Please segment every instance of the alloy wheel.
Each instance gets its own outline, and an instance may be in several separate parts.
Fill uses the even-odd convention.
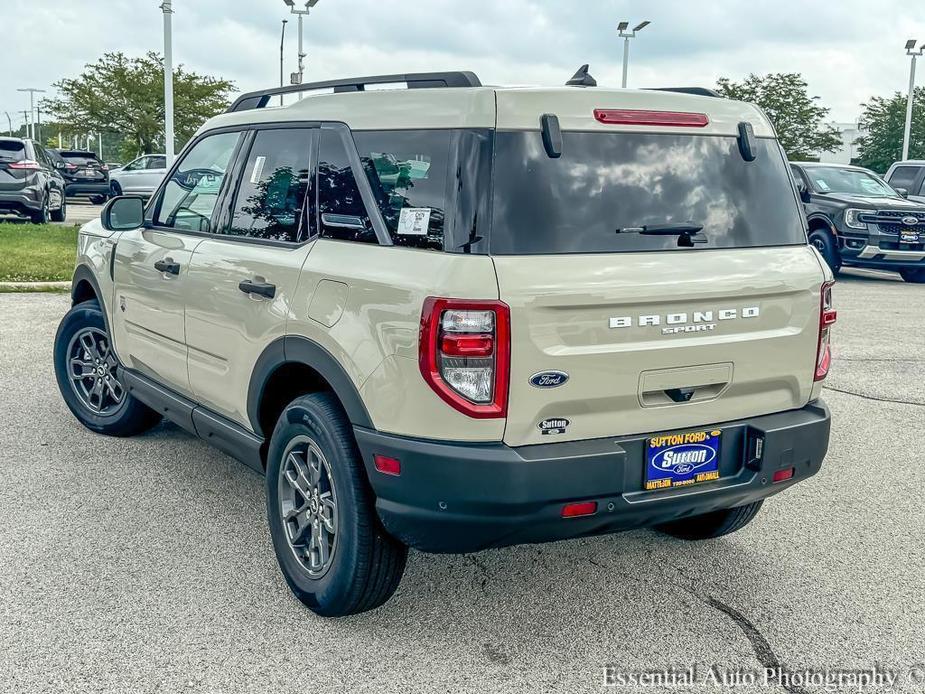
[[[315,441],[306,436],[298,436],[291,441],[286,449],[278,480],[279,506],[282,523],[289,546],[301,567],[313,578],[321,578],[330,567],[336,549],[337,531],[337,500],[330,464]]]
[[[70,384],[80,403],[95,415],[109,416],[118,410],[125,402],[126,391],[118,376],[119,362],[112,350],[108,335],[98,328],[88,327],[77,332],[70,340],[67,351],[67,363]]]

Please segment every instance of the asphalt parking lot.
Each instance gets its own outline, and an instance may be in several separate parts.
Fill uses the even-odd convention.
[[[56,324],[69,305],[65,295],[0,295],[0,380],[6,387],[0,410],[0,690],[12,692],[358,692],[601,691],[606,664],[627,671],[699,666],[748,671],[778,664],[792,671],[832,668],[909,667],[925,661],[925,552],[922,490],[925,486],[925,348],[925,287],[906,284],[885,273],[851,273],[837,284],[836,360],[825,395],[835,421],[828,460],[819,475],[768,502],[757,519],[739,534],[694,545],[646,531],[540,546],[525,546],[460,557],[413,554],[396,597],[378,611],[338,621],[317,619],[290,595],[276,566],[265,521],[262,478],[169,424],[137,439],[119,440],[95,436],[79,426],[60,400],[52,374],[51,349]],[[904,673],[891,691],[925,691]],[[734,691],[785,691],[755,684]],[[825,691],[819,686],[795,686],[788,691]]]

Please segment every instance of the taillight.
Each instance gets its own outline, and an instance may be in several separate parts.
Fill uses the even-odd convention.
[[[75,171],[79,168],[76,165],[68,163],[69,164],[65,164],[65,169],[68,171]]]
[[[627,109],[594,109],[594,118],[603,124],[616,125],[661,126],[692,127],[706,127],[709,123],[708,115],[701,113]]]
[[[9,163],[8,165],[9,169],[35,171],[40,170],[40,166],[39,163],[33,160],[22,160]]]
[[[430,297],[425,300],[422,317],[419,351],[419,366],[424,379],[443,400],[459,411],[473,418],[497,418],[506,416],[509,381],[510,357],[510,309],[504,302],[447,299]]]
[[[827,375],[832,361],[830,341],[831,326],[836,322],[837,312],[833,309],[832,296],[832,288],[834,281],[823,283],[821,291],[819,329],[819,334],[814,381],[822,381]]]

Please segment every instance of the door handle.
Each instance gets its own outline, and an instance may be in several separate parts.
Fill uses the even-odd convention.
[[[262,296],[266,298],[271,299],[275,297],[276,287],[274,284],[252,280],[244,280],[239,283],[239,290],[248,294],[254,294]]]
[[[157,261],[153,264],[155,269],[161,272],[174,275],[178,275],[180,270],[180,264],[174,261],[170,258]]]

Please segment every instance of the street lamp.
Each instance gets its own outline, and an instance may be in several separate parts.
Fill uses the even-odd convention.
[[[289,20],[283,19],[282,22],[280,49],[280,87],[284,87],[284,43],[286,26]],[[284,97],[281,93],[280,98],[280,106],[284,106]]]
[[[172,50],[172,0],[163,0],[161,7],[163,12],[164,34],[164,73],[165,117],[165,151],[168,168],[172,165],[175,156],[174,129],[173,69]]]
[[[295,0],[283,0],[286,5],[290,8],[290,12],[298,16],[298,72],[291,75],[291,84],[301,84],[304,72],[304,59],[306,55],[303,50],[303,17],[309,15],[311,9],[315,7],[320,0],[307,0],[305,3],[305,9],[297,9],[295,5]]]
[[[35,110],[34,103],[34,93],[45,93],[47,90],[34,88],[22,88],[16,90],[19,92],[28,92],[30,96],[30,108],[26,124],[27,128],[27,133],[30,139],[35,139],[35,125],[33,119]]]
[[[627,87],[627,81],[629,54],[629,43],[630,39],[635,37],[637,33],[650,24],[650,21],[646,20],[634,27],[632,31],[628,31],[629,22],[625,21],[621,21],[618,25],[618,35],[625,40],[624,44],[623,61],[622,84],[623,89]]]
[[[925,44],[924,42],[918,51],[915,51],[916,39],[908,39],[905,45],[906,54],[911,56],[911,61],[909,86],[903,142],[902,155],[902,160],[907,160],[909,155],[909,151],[915,79],[916,59],[925,52]]]

